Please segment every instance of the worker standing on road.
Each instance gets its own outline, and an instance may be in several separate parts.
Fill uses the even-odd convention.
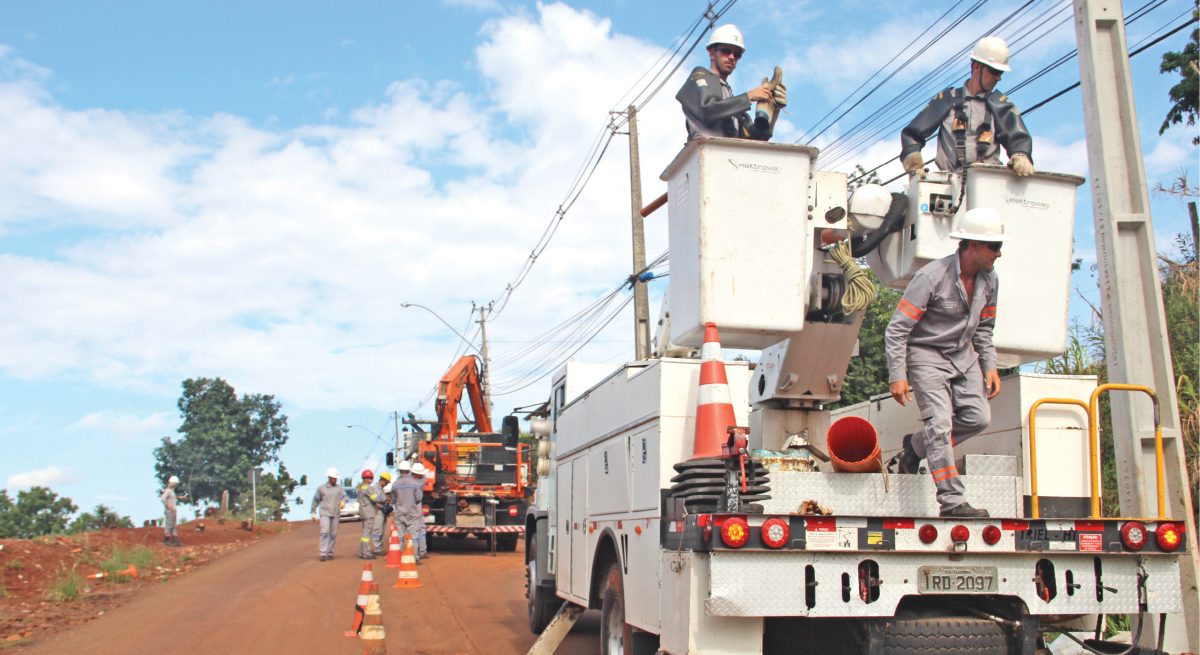
[[[751,101],[765,102],[776,112],[787,103],[786,89],[782,83],[773,84],[767,81],[743,94],[733,95],[727,80],[745,51],[743,36],[736,26],[729,24],[715,28],[707,45],[710,67],[696,67],[676,96],[685,115],[688,141],[701,137],[721,137],[744,138],[763,141],[769,140],[773,131],[772,116],[765,111],[756,111],[754,121],[750,120]]]
[[[994,89],[1004,73],[1010,71],[1008,46],[1001,38],[989,36],[979,40],[970,54],[971,64],[970,77],[963,87],[943,89],[901,132],[902,149],[900,159],[907,173],[924,178],[924,165],[921,150],[929,136],[940,129],[935,163],[943,171],[958,171],[974,162],[999,164],[999,147],[1003,146],[1009,157],[1009,166],[1020,176],[1034,175],[1035,170],[1031,160],[1032,141],[1019,112],[1007,97]]]
[[[425,520],[423,506],[420,519],[418,526],[417,553],[419,559],[424,559],[428,557],[427,538],[427,526]],[[432,473],[421,461],[413,464],[411,472],[414,479],[420,482],[423,491],[425,486],[426,478]]]
[[[383,543],[383,535],[387,518],[392,512],[391,495],[391,472],[384,471],[380,474],[378,483],[380,495],[380,508],[373,523],[372,534],[373,553],[377,556],[386,555],[386,548]]]
[[[418,547],[420,527],[423,518],[422,513],[422,503],[424,482],[423,478],[404,474],[408,468],[408,462],[400,462],[400,474],[392,486],[392,500],[394,507],[393,515],[396,527],[400,534],[401,543],[404,543],[406,536],[411,536],[414,548]]]
[[[357,487],[361,528],[359,558],[366,560],[375,559],[375,548],[373,541],[376,520],[382,515],[380,509],[385,501],[379,488],[375,483],[373,472],[368,469],[364,469],[361,475],[362,481]]]
[[[160,498],[164,506],[164,531],[163,544],[172,547],[181,547],[177,532],[177,507],[178,499],[175,489],[180,482],[178,476],[171,475]]]
[[[320,521],[319,557],[320,561],[332,560],[334,547],[336,542],[340,511],[345,504],[345,491],[338,482],[338,469],[330,467],[327,471],[327,482],[317,488],[313,498],[311,511],[313,521]]]
[[[990,208],[975,208],[965,213],[949,236],[960,240],[957,252],[920,268],[909,283],[884,333],[891,395],[903,406],[914,394],[923,423],[922,431],[903,437],[903,449],[891,462],[898,473],[916,473],[919,460],[926,457],[937,491],[940,516],[958,518],[987,517],[989,512],[968,505],[955,463],[953,446],[983,431],[991,421],[988,401],[999,393],[1001,386],[992,339],[998,295],[998,279],[993,267],[1005,238],[1000,214]]]

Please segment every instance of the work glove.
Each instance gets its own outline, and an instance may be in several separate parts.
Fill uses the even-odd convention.
[[[925,179],[925,174],[923,157],[921,151],[910,153],[903,161],[903,166],[906,172],[911,176],[916,176],[920,179]]]
[[[1009,165],[1016,174],[1023,177],[1032,175],[1036,172],[1034,166],[1028,157],[1023,153],[1016,153],[1010,158]]]
[[[785,85],[781,82],[778,82],[774,88],[773,97],[774,103],[779,108],[787,107],[787,94]]]

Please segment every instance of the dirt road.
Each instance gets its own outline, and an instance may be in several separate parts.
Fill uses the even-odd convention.
[[[356,558],[358,524],[342,524],[334,561],[317,561],[317,525],[305,523],[288,533],[262,541],[188,575],[142,592],[134,601],[87,624],[15,651],[27,654],[91,654],[168,652],[174,655],[225,653],[361,653],[359,641],[342,636],[351,623],[362,562]],[[535,639],[527,628],[523,592],[523,556],[520,552],[489,555],[481,542],[469,540],[448,545],[418,567],[423,589],[392,589],[396,574],[379,559],[374,561],[389,653],[500,655],[524,654]],[[598,652],[598,618],[591,612],[582,619],[559,652],[564,655],[590,655]]]

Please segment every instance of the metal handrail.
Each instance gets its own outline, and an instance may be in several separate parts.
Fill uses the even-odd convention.
[[[1092,517],[1098,517],[1100,512],[1100,499],[1095,490],[1099,467],[1098,400],[1102,393],[1112,390],[1139,391],[1150,396],[1153,404],[1153,415],[1155,431],[1155,450],[1157,509],[1159,519],[1167,519],[1164,486],[1164,462],[1161,421],[1158,397],[1153,390],[1146,386],[1120,383],[1109,383],[1098,386],[1092,393],[1089,402],[1089,448],[1092,454],[1093,487],[1092,504]]]
[[[1061,405],[1066,406],[1073,405],[1081,407],[1086,412],[1088,426],[1089,438],[1088,442],[1090,469],[1090,493],[1092,501],[1092,518],[1098,518],[1099,499],[1098,482],[1099,475],[1098,466],[1099,459],[1096,445],[1090,437],[1091,431],[1091,414],[1089,405],[1082,400],[1070,398],[1058,398],[1050,397],[1036,400],[1030,407],[1028,418],[1029,428],[1030,489],[1032,518],[1036,519],[1040,518],[1040,507],[1039,503],[1036,449],[1036,410],[1043,405]]]

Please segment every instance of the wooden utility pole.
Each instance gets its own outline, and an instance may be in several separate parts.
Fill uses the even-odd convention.
[[[631,283],[634,294],[635,341],[635,359],[640,361],[650,358],[650,336],[648,294],[645,283],[636,278],[646,269],[646,259],[644,229],[644,220],[642,214],[642,201],[639,152],[636,116],[637,110],[633,104],[627,108],[631,186],[631,206],[633,269]]]
[[[473,311],[478,309],[480,318],[476,322],[480,325],[481,335],[481,346],[480,350],[481,360],[481,382],[483,389],[484,408],[489,422],[491,421],[492,413],[490,378],[490,369],[486,330],[487,315],[491,310],[492,306],[490,302],[487,306],[473,306]]]
[[[1121,0],[1074,0],[1074,6],[1089,167],[1101,288],[1108,378],[1112,382],[1150,386],[1158,396],[1164,448],[1167,515],[1186,521],[1186,534],[1193,539],[1196,534],[1182,444],[1182,435],[1157,264],[1157,256],[1128,56]],[[1111,395],[1112,423],[1122,516],[1156,516],[1154,424],[1151,401],[1126,391]],[[1200,634],[1194,628],[1200,624],[1200,597],[1197,590],[1197,553],[1190,546],[1180,562],[1184,616],[1167,623],[1165,648],[1169,652],[1200,651]],[[1154,616],[1138,644],[1153,647],[1159,625]]]

